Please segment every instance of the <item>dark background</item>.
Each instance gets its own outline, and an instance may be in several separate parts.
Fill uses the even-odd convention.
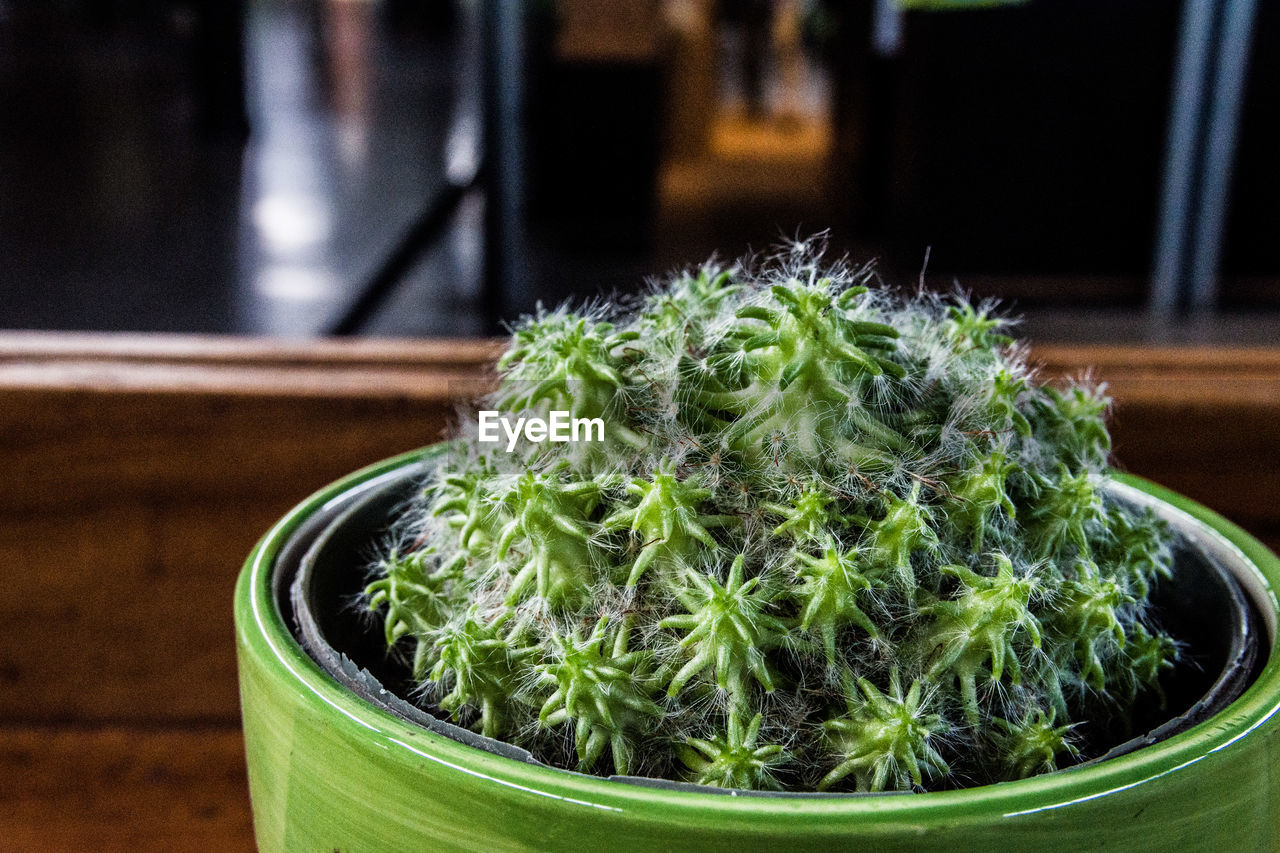
[[[210,332],[297,336],[482,334],[537,303],[638,288],[646,277],[704,259],[770,249],[782,238],[829,230],[832,252],[877,259],[886,280],[913,287],[928,257],[927,282],[1007,299],[1035,339],[1273,340],[1280,301],[1278,126],[1280,2],[1260,1],[1249,40],[1225,41],[1218,20],[1211,60],[1237,50],[1247,59],[1210,301],[1189,302],[1181,279],[1165,304],[1154,296],[1176,70],[1187,27],[1182,3],[1165,0],[1039,0],[987,8],[914,9],[886,18],[870,2],[733,0],[414,2],[407,0],[0,0],[0,328]],[[1185,268],[1202,248],[1183,238],[1172,249]],[[1221,96],[1211,75],[1193,87],[1207,105]],[[1200,201],[1194,186],[1179,234],[1192,229]]]

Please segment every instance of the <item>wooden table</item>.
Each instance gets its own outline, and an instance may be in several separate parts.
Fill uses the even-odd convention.
[[[284,343],[217,338],[0,333],[0,555],[6,590],[0,602],[0,848],[22,850],[252,850],[252,833],[239,727],[231,611],[232,586],[244,556],[273,521],[311,491],[359,466],[439,439],[459,390],[483,381],[496,347],[489,341],[363,341]],[[1151,477],[1218,509],[1277,547],[1280,543],[1280,350],[1044,347],[1034,353],[1051,377],[1092,367],[1117,399],[1113,433],[1123,468]]]

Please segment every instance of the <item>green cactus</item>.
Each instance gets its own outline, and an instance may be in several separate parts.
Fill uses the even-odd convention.
[[[439,626],[449,613],[453,602],[448,600],[453,573],[439,570],[431,563],[435,553],[429,549],[424,549],[402,557],[393,550],[379,565],[380,578],[368,585],[365,592],[370,608],[377,610],[385,608],[384,625],[385,641],[389,647],[406,634],[421,636]]]
[[[760,576],[744,579],[744,555],[738,555],[732,562],[726,582],[722,584],[712,576],[694,572],[687,574],[689,587],[675,590],[676,597],[687,612],[662,619],[657,627],[687,632],[678,643],[688,659],[672,677],[667,690],[667,697],[676,696],[691,678],[706,671],[714,672],[714,683],[737,703],[748,700],[748,678],[752,679],[767,692],[774,691],[774,681],[766,662],[766,653],[781,644],[789,628],[770,612],[773,592],[759,585]]]
[[[812,541],[821,541],[823,535],[839,522],[835,497],[822,489],[811,486],[806,488],[788,505],[769,502],[763,502],[760,507],[784,519],[773,531],[773,536],[777,537],[786,534],[801,544]]]
[[[1029,712],[1015,723],[997,717],[994,721],[999,731],[995,747],[1000,751],[1009,779],[1018,779],[1058,769],[1059,757],[1079,758],[1079,751],[1071,740],[1071,725],[1056,726],[1056,713],[1051,709],[1047,712],[1038,709]]]
[[[646,653],[626,652],[626,631],[620,632],[612,648],[605,648],[608,618],[602,618],[588,637],[552,635],[552,654],[550,660],[535,667],[541,680],[555,689],[543,704],[538,716],[540,724],[551,727],[568,722],[574,723],[576,749],[580,769],[588,770],[595,765],[607,744],[612,750],[612,763],[618,773],[629,773],[633,739],[636,733],[648,728],[652,718],[660,718],[664,712],[644,691]]]
[[[1097,564],[1088,560],[1078,560],[1072,577],[1062,582],[1054,607],[1053,621],[1059,628],[1057,635],[1070,640],[1080,669],[1080,676],[1089,687],[1099,691],[1106,690],[1108,680],[1103,661],[1113,647],[1122,651],[1126,644],[1127,633],[1125,629],[1124,607],[1135,602],[1116,582],[1102,576]]]
[[[467,710],[478,712],[480,730],[485,736],[498,737],[504,730],[505,717],[513,698],[510,688],[521,659],[529,657],[530,649],[514,647],[503,633],[501,620],[490,622],[469,612],[419,639],[420,646],[430,649],[437,659],[428,676],[429,680],[442,695],[438,702],[439,707],[456,718],[462,717]]]
[[[641,534],[643,546],[628,575],[626,586],[635,586],[649,566],[656,560],[676,566],[693,557],[699,547],[715,549],[716,545],[707,528],[738,521],[735,516],[705,516],[698,513],[697,507],[711,496],[711,490],[698,487],[692,478],[681,481],[676,476],[670,459],[663,459],[651,479],[636,478],[625,488],[628,493],[641,499],[635,507],[622,507],[606,520],[604,526],[630,525],[632,532]]]
[[[762,714],[756,714],[744,730],[736,712],[729,710],[725,734],[707,739],[689,737],[684,748],[677,747],[677,755],[692,773],[691,780],[697,784],[719,787],[760,790],[779,790],[780,785],[774,776],[775,767],[786,763],[788,757],[782,744],[757,745],[762,719]]]
[[[499,366],[499,387],[481,405],[511,419],[562,411],[607,422],[603,442],[481,443],[474,424],[432,475],[372,572],[365,600],[380,615],[387,645],[406,658],[434,711],[533,752],[542,761],[594,773],[645,774],[731,788],[863,790],[939,789],[1051,771],[1106,750],[1098,719],[1123,720],[1132,704],[1162,698],[1161,678],[1179,659],[1179,643],[1159,629],[1147,597],[1172,564],[1168,530],[1158,519],[1107,498],[1107,400],[1099,387],[1041,385],[991,306],[924,294],[906,298],[878,285],[870,269],[824,264],[810,246],[800,244],[760,266],[707,267],[677,276],[628,306],[539,312],[519,325]]]
[[[1041,628],[1038,620],[1031,612],[1031,597],[1036,588],[1032,578],[1015,576],[1011,562],[1005,555],[997,553],[993,555],[997,570],[995,577],[985,577],[962,566],[944,566],[939,570],[960,580],[955,597],[921,607],[921,612],[936,619],[922,630],[924,646],[932,651],[924,674],[934,682],[953,674],[958,683],[965,716],[969,724],[979,724],[981,716],[976,693],[976,680],[979,674],[989,675],[991,682],[999,683],[1007,667],[1012,685],[1020,685],[1022,675],[1015,643],[1019,634],[1025,634],[1031,649],[1038,650],[1041,645]]]
[[[860,559],[860,551],[841,549],[833,537],[828,536],[821,558],[797,551],[793,556],[797,564],[796,575],[800,582],[792,587],[792,593],[801,608],[800,627],[803,631],[816,630],[821,636],[827,661],[830,666],[837,666],[836,633],[838,629],[850,624],[858,626],[872,638],[879,638],[880,632],[874,622],[858,605],[859,593],[869,593],[884,585],[877,571]]]
[[[502,530],[496,548],[496,559],[502,560],[521,550],[508,593],[508,604],[528,597],[530,591],[554,604],[588,600],[594,575],[587,545],[594,527],[588,519],[598,493],[598,484],[588,480],[566,483],[558,470],[547,473],[526,472],[502,497],[513,517]]]
[[[1016,463],[1000,450],[994,449],[988,455],[975,459],[971,467],[961,472],[949,482],[950,492],[960,504],[951,510],[955,522],[960,528],[972,530],[971,548],[975,551],[981,550],[986,534],[987,524],[1003,510],[1007,517],[1012,519],[1017,511],[1007,493],[1006,486],[1009,475],[1017,468]]]
[[[856,680],[856,689],[848,678],[845,687],[847,714],[827,721],[823,726],[834,751],[843,760],[823,777],[818,786],[823,791],[852,774],[859,791],[879,791],[923,786],[924,778],[949,773],[949,766],[931,742],[948,728],[939,715],[928,713],[925,708],[929,703],[922,693],[922,683],[917,679],[903,695],[898,670],[890,671],[888,696],[863,677]]]

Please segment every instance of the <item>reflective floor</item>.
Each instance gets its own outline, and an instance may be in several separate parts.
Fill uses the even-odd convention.
[[[331,331],[374,280],[436,197],[476,122],[475,103],[458,103],[458,92],[475,88],[459,53],[467,32],[456,14],[394,16],[395,4],[316,0],[257,0],[248,3],[244,32],[248,136],[202,128],[200,96],[184,54],[194,49],[193,23],[181,4],[119,2],[92,16],[76,5],[0,4],[0,107],[16,120],[0,124],[0,328],[207,332],[308,336]],[[710,131],[708,156],[680,158],[662,174],[654,232],[636,241],[601,245],[565,239],[564,223],[534,233],[513,310],[529,310],[535,302],[637,289],[647,277],[721,253],[767,248],[786,235],[779,221],[810,232],[826,225],[820,170],[828,141],[823,118],[824,81],[810,67],[794,97],[778,90],[778,74],[771,76],[765,104],[786,118],[785,128],[764,117],[746,122],[741,84],[722,66],[719,75],[728,112]],[[448,219],[444,235],[413,253],[382,304],[359,325],[361,334],[478,334],[486,327],[478,297],[484,232],[483,198],[473,193]],[[729,39],[730,66],[741,46]],[[723,245],[726,231],[737,234],[734,246]]]
[[[0,112],[13,119],[0,122],[0,327],[312,335],[329,329],[386,259],[444,182],[446,138],[453,110],[453,38],[446,19],[397,29],[376,18],[372,3],[250,3],[245,35],[249,136],[243,147],[237,133],[202,130],[182,53],[191,47],[180,9],[141,22],[129,19],[90,24],[81,16],[28,5],[0,14]],[[422,300],[432,308],[415,323],[424,332],[465,334],[479,328],[470,311],[449,311],[465,300],[473,246],[461,237],[447,239],[421,259],[410,276],[419,290],[431,283],[449,293]]]
[[[228,111],[210,113],[209,82],[227,83],[226,69],[202,53],[208,11],[235,5],[184,0],[0,0],[0,328],[151,331],[308,336],[329,334],[341,325],[358,334],[398,336],[467,335],[493,331],[494,306],[481,295],[487,223],[483,193],[471,192],[444,217],[432,240],[420,240],[423,222],[449,180],[463,179],[477,167],[478,88],[473,36],[456,4],[389,0],[246,0],[243,27],[247,137]],[[556,204],[561,185],[529,188],[534,225],[526,236],[527,256],[500,316],[508,317],[535,304],[636,289],[648,277],[707,258],[765,249],[843,221],[831,187],[833,86],[824,65],[801,57],[767,63],[755,103],[736,72],[743,58],[743,33],[730,27],[709,39],[689,30],[671,45],[682,76],[662,83],[681,95],[663,114],[662,151],[646,233],[633,239],[596,239],[597,211]],[[1150,319],[1138,308],[1081,309],[1093,293],[1142,288],[1137,277],[1036,277],[1025,293],[1076,293],[1075,308],[1036,298],[1023,301],[1024,333],[1034,340],[1276,343],[1280,320],[1271,314],[1222,315],[1197,321]],[[605,107],[600,122],[625,121],[632,104],[607,112],[619,89],[587,90],[579,103]],[[884,269],[889,281],[912,286],[924,261],[910,257]],[[844,231],[835,241],[861,259],[882,256],[881,247]],[[387,285],[385,299],[346,323],[375,284]],[[587,198],[607,202],[612,189],[586,183]],[[633,75],[618,82],[642,94],[646,83]],[[584,81],[568,77],[553,81],[570,92]],[[606,177],[617,171],[608,160],[594,164]],[[928,283],[948,289],[953,281],[941,274]],[[960,283],[985,291],[977,277]]]

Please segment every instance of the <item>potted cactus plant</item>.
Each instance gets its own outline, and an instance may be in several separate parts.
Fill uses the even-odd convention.
[[[1202,821],[1194,844],[1239,837],[1239,849],[1270,848],[1279,829],[1245,815],[1280,804],[1280,788],[1246,774],[1268,762],[1278,674],[1273,672],[1276,560],[1235,528],[1184,500],[1111,472],[1101,388],[1042,386],[990,307],[924,293],[903,296],[878,285],[871,270],[824,262],[801,244],[761,265],[709,266],[676,276],[634,304],[539,312],[516,327],[492,393],[454,441],[353,476],[302,507],[261,544],[240,582],[242,693],[259,843],[265,848],[454,846],[460,848],[820,846],[869,843],[880,849],[985,849],[995,843],[1063,849],[1110,844],[1145,850],[1162,832],[1173,848],[1189,842],[1187,819]],[[1234,810],[1204,792],[1226,780],[1249,783]]]

